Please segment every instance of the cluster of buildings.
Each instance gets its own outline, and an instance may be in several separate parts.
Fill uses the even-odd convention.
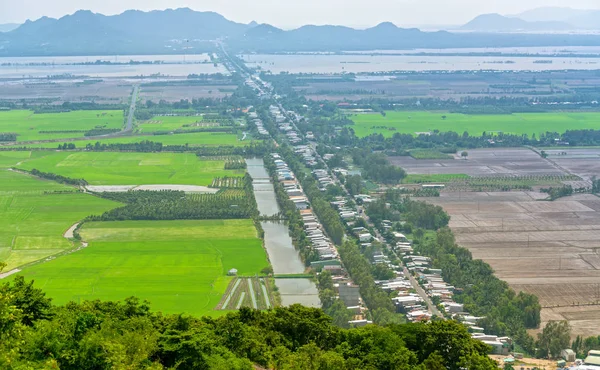
[[[272,87],[270,83],[264,82],[259,78],[255,77],[248,77],[245,82],[245,85],[256,91],[259,98],[265,100],[271,98],[271,94],[263,90],[263,88],[267,89],[268,91],[272,91]]]
[[[255,112],[248,112],[248,117],[253,123],[256,127],[259,135],[265,137],[269,136],[268,132],[265,128],[263,123],[261,119],[259,119],[258,114]]]
[[[508,355],[512,342],[511,338],[486,335],[483,328],[477,326],[477,322],[483,318],[473,316],[464,310],[464,304],[455,302],[454,297],[455,287],[445,282],[442,276],[442,270],[432,268],[431,258],[419,255],[415,253],[409,240],[401,233],[393,232],[394,242],[392,249],[401,260],[406,268],[405,271],[417,277],[417,282],[429,298],[444,316],[458,320],[467,326],[473,338],[481,341],[492,347],[494,354]],[[431,313],[426,309],[427,305],[419,295],[411,292],[415,290],[409,281],[408,284],[401,285],[397,296],[394,301],[399,310],[405,312],[409,321],[418,321],[431,318]],[[391,226],[391,222],[384,220],[383,226]]]
[[[297,144],[301,142],[302,138],[292,125],[292,123],[287,120],[286,116],[282,113],[280,108],[272,104],[269,108],[269,112],[274,119],[276,124],[280,130],[286,135],[288,141],[292,144]]]
[[[313,167],[317,165],[317,159],[315,155],[315,153],[311,147],[307,145],[299,145],[294,147],[294,151],[297,155],[301,156],[303,161],[307,167]]]
[[[288,166],[277,153],[270,154],[276,166],[277,179],[281,183],[289,198],[293,202],[300,213],[303,221],[305,233],[310,241],[312,248],[318,253],[320,261],[329,261],[336,260],[339,267],[340,265],[337,250],[329,238],[324,232],[324,228],[310,208],[309,202],[301,186]]]
[[[312,171],[313,176],[315,177],[319,184],[319,187],[321,191],[325,191],[328,185],[335,185],[335,181],[333,179],[326,170],[322,169],[318,169]]]
[[[348,202],[346,198],[342,197],[336,197],[334,201],[331,202],[331,205],[335,208],[339,215],[342,220],[347,223],[350,223],[354,221],[358,215],[355,209],[348,206]],[[371,239],[371,235],[369,233],[368,241],[372,240]]]

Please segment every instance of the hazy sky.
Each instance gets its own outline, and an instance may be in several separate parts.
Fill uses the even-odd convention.
[[[540,6],[565,6],[584,9],[600,9],[600,0],[0,0],[0,23],[19,22],[44,16],[57,18],[80,9],[86,9],[105,14],[116,14],[128,9],[147,10],[186,7],[201,11],[214,11],[222,14],[231,20],[247,23],[254,20],[260,23],[268,23],[280,27],[289,28],[305,24],[333,24],[353,26],[371,26],[384,21],[390,21],[398,25],[463,24],[479,14],[496,12],[506,14],[516,13]]]

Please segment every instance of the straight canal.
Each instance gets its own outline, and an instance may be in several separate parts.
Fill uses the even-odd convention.
[[[298,252],[294,247],[287,226],[282,222],[260,222],[264,232],[264,243],[275,275],[288,275],[304,273],[305,267]],[[253,180],[253,188],[259,212],[264,216],[270,216],[277,215],[280,211],[277,201],[273,184],[262,159],[258,158],[246,159],[248,172]],[[317,288],[313,280],[302,278],[276,278],[275,281],[281,295],[283,305],[290,305],[298,303],[309,307],[320,307]]]

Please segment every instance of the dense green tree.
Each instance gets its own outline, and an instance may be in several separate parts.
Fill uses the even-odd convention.
[[[549,321],[540,334],[538,334],[538,339],[537,343],[538,351],[537,355],[540,357],[549,358],[559,358],[562,350],[570,347],[571,327],[567,321]]]

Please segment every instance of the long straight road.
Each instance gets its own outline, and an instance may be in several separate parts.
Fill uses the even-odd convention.
[[[127,119],[126,126],[124,131],[127,132],[131,132],[133,128],[133,122],[135,111],[137,99],[139,91],[139,86],[135,84],[131,99],[131,102]]]

